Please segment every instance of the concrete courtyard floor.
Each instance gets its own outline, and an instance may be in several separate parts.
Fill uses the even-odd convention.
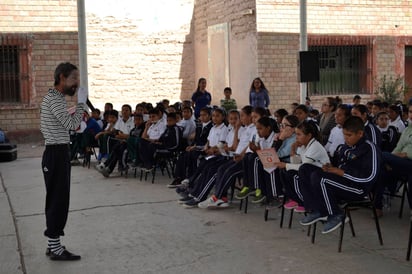
[[[240,273],[248,274],[267,273],[412,273],[412,262],[405,261],[409,224],[409,209],[405,206],[403,219],[398,219],[399,199],[392,200],[392,208],[380,219],[384,245],[379,244],[370,210],[361,209],[352,213],[357,237],[352,237],[348,226],[346,226],[342,253],[338,253],[338,231],[323,235],[318,231],[314,245],[307,236],[305,228],[297,224],[301,215],[295,214],[292,229],[279,227],[280,209],[271,210],[268,222],[264,221],[262,207],[250,205],[247,215],[238,209],[239,203],[235,200],[229,209],[221,210],[186,209],[179,205],[174,190],[166,188],[169,178],[158,173],[154,184],[131,176],[126,178],[114,173],[110,178],[105,178],[93,168],[72,167],[71,205],[68,222],[62,242],[70,250],[83,256],[82,260],[74,262],[58,262],[49,260],[45,255],[46,239],[43,235],[45,223],[44,211],[45,189],[40,166],[43,146],[30,144],[19,146],[19,158],[12,162],[0,163],[0,274],[28,273],[32,274],[63,273]]]

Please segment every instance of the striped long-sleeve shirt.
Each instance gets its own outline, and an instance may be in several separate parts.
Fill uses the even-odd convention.
[[[41,104],[40,123],[40,129],[45,139],[45,145],[60,144],[70,144],[70,139],[69,130],[75,130],[80,124],[85,105],[86,104],[78,104],[74,114],[69,114],[66,101],[63,94],[55,89],[50,89],[43,99]]]

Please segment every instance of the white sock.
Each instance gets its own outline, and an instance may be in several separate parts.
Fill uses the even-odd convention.
[[[62,254],[64,250],[61,244],[60,239],[61,238],[48,238],[48,246],[53,253],[57,255],[61,255]]]

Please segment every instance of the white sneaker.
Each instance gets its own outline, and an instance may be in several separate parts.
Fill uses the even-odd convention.
[[[181,185],[187,186],[189,183],[189,179],[185,178],[187,179],[182,180],[180,184]]]
[[[214,198],[213,200],[213,196],[210,197],[204,201],[199,203],[198,206],[200,208],[206,209],[207,208],[211,205],[215,203]]]
[[[102,172],[103,171],[105,167],[104,163],[99,163],[101,164],[98,164],[94,167],[100,172]]]
[[[223,199],[217,199],[214,195],[212,196],[206,200],[198,204],[198,207],[201,208],[224,208],[229,207],[229,203],[222,200]]]

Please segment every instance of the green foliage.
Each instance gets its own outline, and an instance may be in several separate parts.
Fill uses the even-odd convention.
[[[399,76],[394,79],[392,76],[388,77],[385,75],[378,80],[377,79],[375,94],[378,97],[376,98],[387,102],[390,104],[394,103],[398,100],[403,100],[405,95],[408,90],[408,88],[404,81],[404,78]]]

